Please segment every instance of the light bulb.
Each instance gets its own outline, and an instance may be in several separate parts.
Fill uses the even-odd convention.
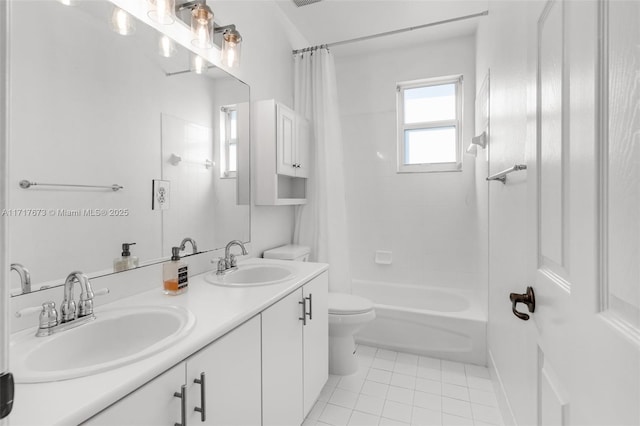
[[[241,46],[242,38],[238,31],[232,29],[226,30],[223,34],[223,43],[221,53],[221,59],[222,63],[228,67],[235,67],[239,65],[240,55],[240,50]]]
[[[213,19],[214,15],[210,8],[204,4],[199,4],[194,7],[191,16],[191,28],[193,37],[192,44],[198,47],[205,48],[209,48],[213,46],[212,40],[213,26]]]
[[[114,31],[121,35],[132,35],[135,31],[135,24],[131,16],[126,12],[118,7],[114,7],[112,14],[111,21],[111,26]]]
[[[159,38],[159,54],[164,57],[168,58],[172,57],[175,53],[176,49],[174,41],[168,37],[168,36],[164,35]]]
[[[174,23],[175,19],[175,0],[148,0],[149,10],[147,14],[149,18],[156,22],[167,25]]]

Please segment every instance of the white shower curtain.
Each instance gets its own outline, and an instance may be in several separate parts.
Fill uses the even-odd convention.
[[[334,60],[327,48],[319,48],[314,51],[295,54],[295,110],[310,120],[312,131],[312,142],[310,172],[307,184],[307,204],[296,208],[296,218],[293,242],[311,247],[311,260],[329,264],[329,291],[334,292],[351,293],[351,280],[349,258],[342,143]]]

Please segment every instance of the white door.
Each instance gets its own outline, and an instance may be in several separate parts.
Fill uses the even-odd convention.
[[[537,332],[537,423],[543,425],[601,425],[640,424],[640,147],[638,143],[640,100],[637,74],[640,61],[640,2],[568,1],[548,1],[539,15],[537,35],[537,57],[534,82],[537,111],[534,142],[528,158],[529,209],[532,213],[529,222],[529,283],[535,292],[535,311],[531,316]],[[518,310],[528,314],[526,306],[519,304]]]
[[[303,362],[302,349],[303,341],[302,320],[304,312],[302,290],[297,290],[264,311],[261,315],[262,319],[262,393],[263,410],[262,425],[267,426],[287,426],[300,425],[304,419],[303,414]]]
[[[260,317],[256,316],[214,342],[191,357],[187,360],[188,424],[195,425],[255,426],[261,424],[261,350]]]
[[[141,426],[170,425],[180,423],[186,419],[182,417],[183,410],[181,398],[176,397],[175,393],[181,393],[185,377],[185,363],[182,362],[159,376],[83,423],[84,426],[98,426],[131,425]],[[186,406],[184,412],[186,415]]]
[[[307,322],[303,327],[303,361],[304,401],[304,418],[310,412],[328,379],[328,273],[325,272],[303,286],[303,297],[305,298]]]

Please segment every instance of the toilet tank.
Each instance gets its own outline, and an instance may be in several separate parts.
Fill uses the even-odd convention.
[[[292,244],[288,244],[264,251],[263,258],[270,259],[288,260],[295,261],[300,261],[304,262],[308,261],[310,252],[310,248],[306,246]]]

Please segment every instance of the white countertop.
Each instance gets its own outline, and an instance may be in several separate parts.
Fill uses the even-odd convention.
[[[96,308],[96,316],[100,316],[100,310],[105,308],[143,305],[150,306],[171,305],[183,307],[191,311],[197,319],[193,330],[176,345],[146,359],[109,371],[80,378],[46,383],[28,384],[16,384],[13,410],[8,420],[11,426],[36,425],[77,424],[86,420],[209,344],[284,297],[327,269],[327,264],[259,259],[250,259],[240,264],[282,264],[296,270],[295,278],[272,285],[241,288],[216,286],[206,282],[203,274],[190,278],[188,292],[178,296],[166,296],[161,291],[162,283],[158,283],[156,290],[148,291]],[[180,384],[175,384],[178,391]]]

